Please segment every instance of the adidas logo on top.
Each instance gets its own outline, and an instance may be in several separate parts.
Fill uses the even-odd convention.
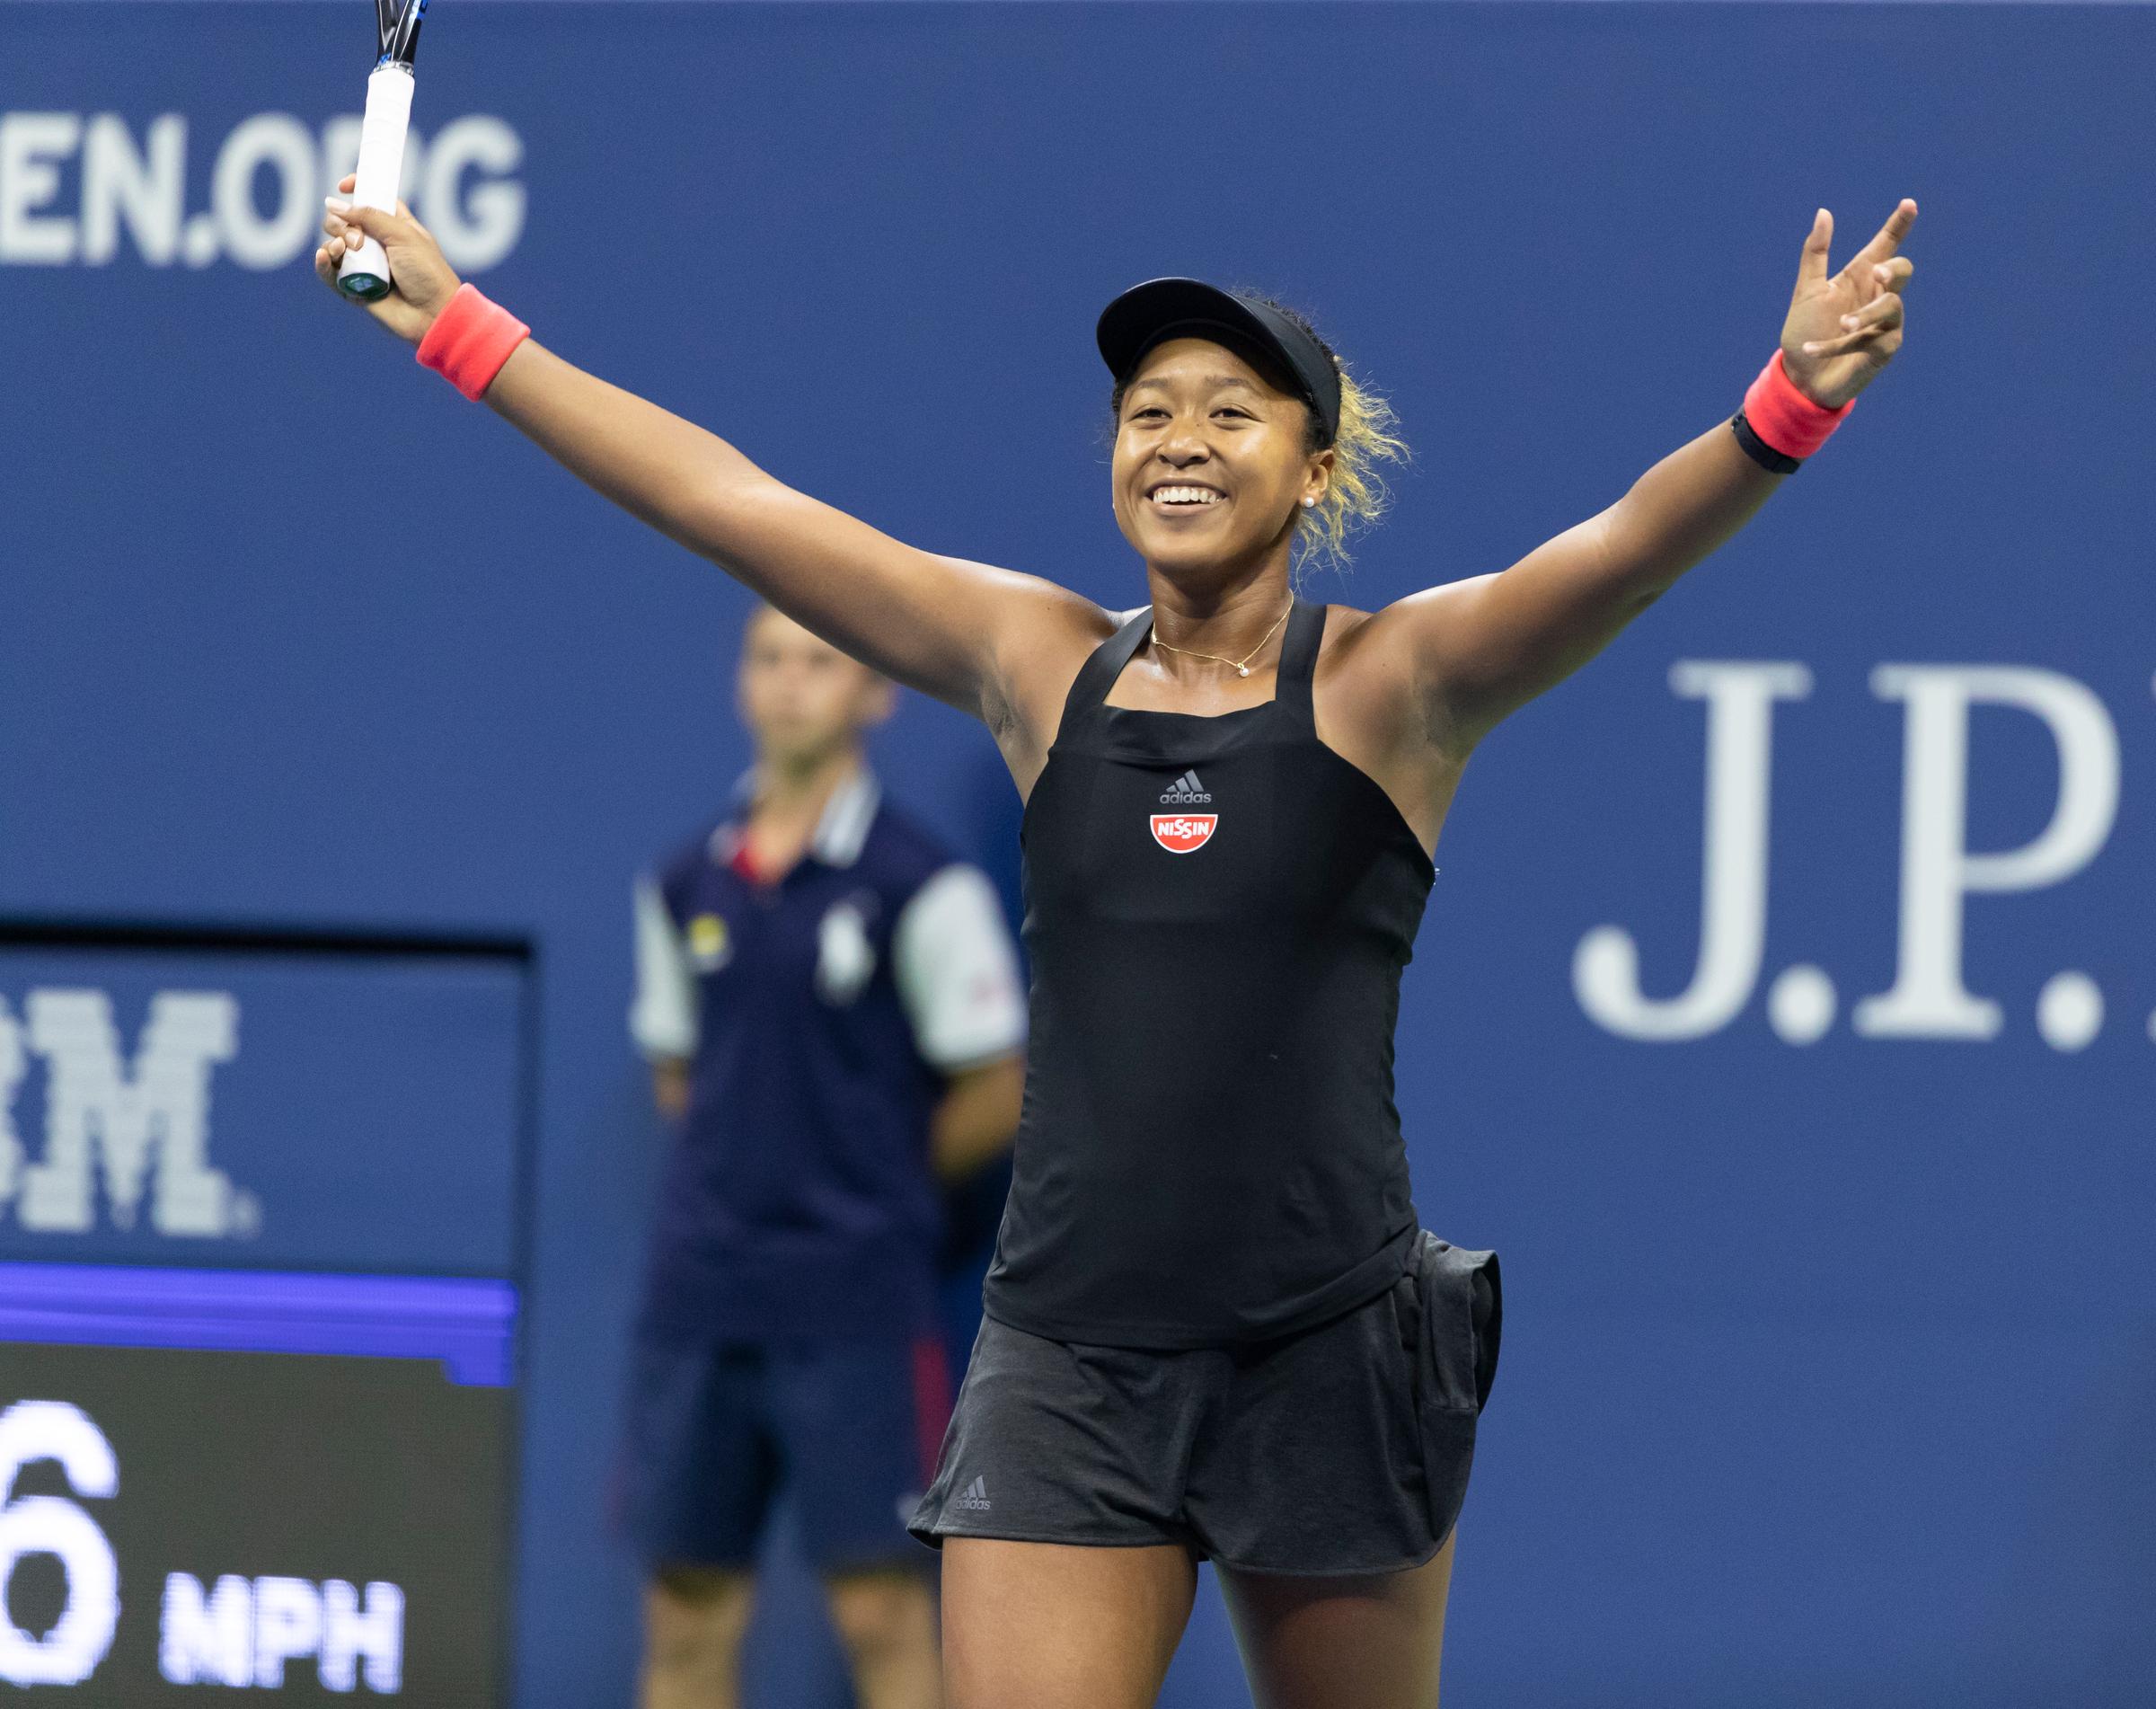
[[[1186,805],[1198,803],[1209,803],[1213,799],[1209,792],[1205,790],[1194,769],[1187,771],[1159,795],[1162,804]]]
[[[985,1478],[977,1474],[964,1490],[951,1499],[950,1505],[956,1510],[984,1511],[990,1510],[991,1503],[985,1488]]]

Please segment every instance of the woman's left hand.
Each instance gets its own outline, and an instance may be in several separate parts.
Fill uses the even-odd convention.
[[[1861,391],[1885,367],[1903,342],[1904,311],[1901,292],[1913,271],[1912,261],[1895,253],[1918,214],[1914,199],[1903,199],[1876,236],[1831,278],[1826,269],[1833,229],[1832,214],[1822,208],[1804,245],[1796,288],[1781,335],[1782,364],[1791,381],[1811,400],[1827,408],[1837,408]]]

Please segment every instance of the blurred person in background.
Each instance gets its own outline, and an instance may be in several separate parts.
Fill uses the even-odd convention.
[[[1026,1007],[1003,913],[988,880],[883,801],[863,756],[863,735],[894,708],[890,682],[767,607],[748,622],[738,671],[738,707],[757,754],[728,815],[636,888],[637,995],[630,1023],[674,1133],[635,1342],[619,1515],[648,1567],[643,1709],[721,1709],[738,1701],[738,1654],[751,1608],[753,1561],[773,1493],[786,1485],[864,1709],[931,1709],[941,1700],[929,1557],[907,1536],[905,1520],[932,1475],[951,1395],[933,1296],[944,1191],[1003,1154],[1019,1120]]]

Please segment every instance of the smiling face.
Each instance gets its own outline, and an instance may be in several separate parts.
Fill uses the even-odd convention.
[[[1174,580],[1223,578],[1277,553],[1285,558],[1303,498],[1321,498],[1330,474],[1332,452],[1310,450],[1311,412],[1298,395],[1280,388],[1272,376],[1223,344],[1191,336],[1166,341],[1144,356],[1120,397],[1112,474],[1114,510],[1125,536],[1151,566]]]

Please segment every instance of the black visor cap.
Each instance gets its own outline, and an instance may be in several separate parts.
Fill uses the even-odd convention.
[[[1318,342],[1286,315],[1266,305],[1193,279],[1162,278],[1139,284],[1113,299],[1100,315],[1096,333],[1099,349],[1118,385],[1126,384],[1146,351],[1171,336],[1214,337],[1233,348],[1246,345],[1270,358],[1314,412],[1321,425],[1322,445],[1331,446],[1338,435],[1340,404],[1339,373]]]

